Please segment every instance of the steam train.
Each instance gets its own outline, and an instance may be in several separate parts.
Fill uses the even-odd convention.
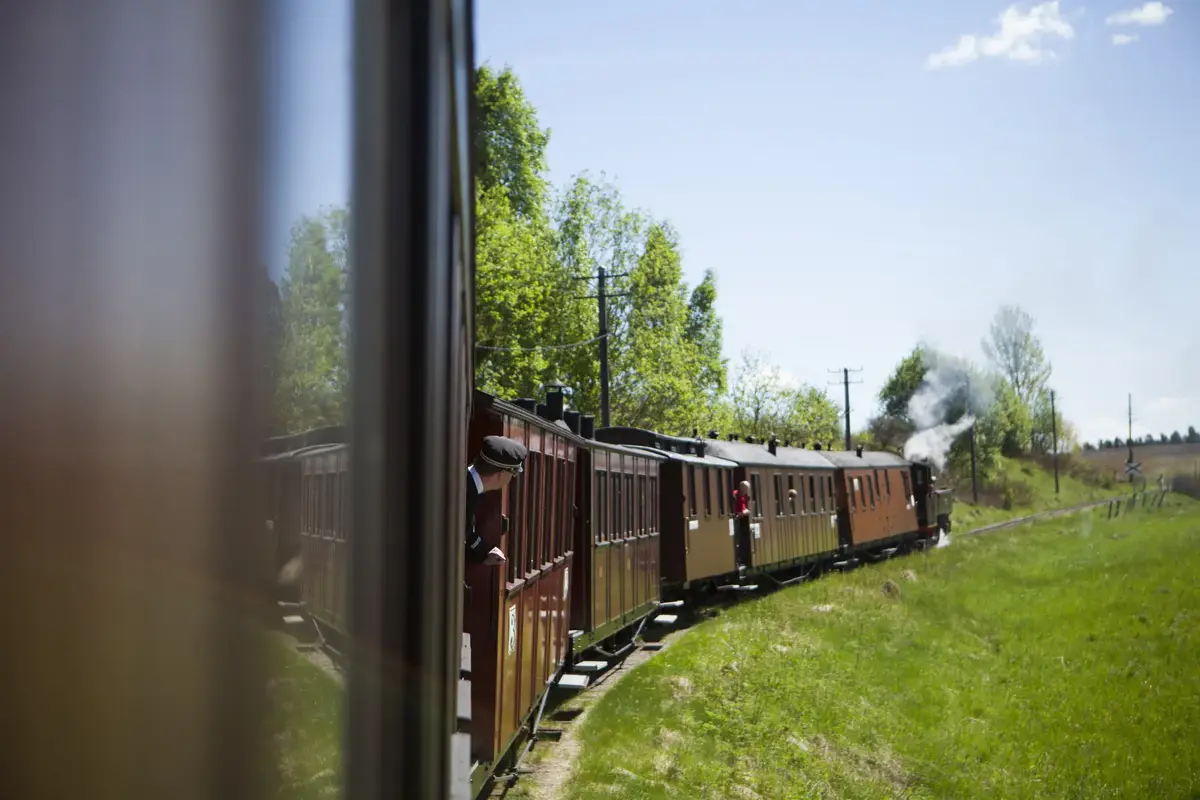
[[[677,437],[625,426],[595,429],[594,418],[566,408],[561,387],[551,387],[543,404],[529,399],[506,402],[476,390],[468,436],[468,454],[476,453],[485,435],[504,435],[523,443],[530,453],[523,472],[502,491],[483,495],[477,508],[476,531],[508,555],[502,567],[467,566],[458,716],[470,738],[473,794],[515,757],[516,746],[536,727],[551,687],[585,688],[591,674],[603,670],[632,648],[645,623],[674,623],[674,615],[662,612],[702,592],[744,591],[794,582],[822,568],[925,546],[951,526],[952,499],[948,491],[935,489],[931,467],[882,452],[820,450],[740,436]],[[304,568],[292,601],[300,604],[332,642],[345,635],[347,615],[347,544],[350,539],[348,444],[340,427],[269,440],[261,460],[269,475],[268,524],[275,570],[299,556]],[[750,518],[736,517],[733,491],[744,481],[750,485]],[[463,538],[458,530],[429,533]]]

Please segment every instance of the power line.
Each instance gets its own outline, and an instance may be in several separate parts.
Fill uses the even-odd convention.
[[[496,346],[476,345],[477,349],[492,351],[521,352],[534,352],[544,350],[552,350],[565,349],[583,346],[595,343],[608,336],[606,333],[588,340],[571,343],[555,345],[546,345],[530,347],[502,347]]]
[[[851,383],[862,384],[862,380],[856,381],[850,381],[849,376],[851,372],[858,373],[863,372],[862,368],[854,369],[843,368],[840,370],[827,370],[832,374],[842,373],[843,379],[845,403],[845,450],[850,452],[851,448],[850,400],[849,393],[849,387]],[[837,385],[838,382],[830,382],[830,385]]]

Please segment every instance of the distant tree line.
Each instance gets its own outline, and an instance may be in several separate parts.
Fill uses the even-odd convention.
[[[1088,442],[1083,444],[1083,449],[1093,451],[1099,449],[1123,448],[1130,445],[1139,446],[1146,446],[1187,443],[1191,444],[1200,443],[1200,434],[1194,426],[1189,426],[1185,435],[1177,431],[1169,435],[1162,433],[1156,438],[1152,435],[1134,437],[1132,440],[1123,440],[1119,437],[1112,439],[1103,439],[1094,444]]]

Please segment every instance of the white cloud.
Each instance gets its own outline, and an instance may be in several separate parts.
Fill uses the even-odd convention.
[[[929,56],[926,65],[928,69],[962,66],[986,57],[1001,58],[1029,63],[1037,63],[1056,58],[1055,53],[1043,47],[1043,42],[1048,39],[1071,40],[1075,34],[1074,27],[1060,14],[1058,1],[1038,4],[1025,13],[1018,5],[1009,6],[996,20],[998,30],[989,35],[963,34],[957,43]]]
[[[1112,38],[1112,43],[1117,46],[1126,45],[1136,41],[1140,38],[1136,35],[1124,34],[1115,34]]]
[[[1105,19],[1107,25],[1129,25],[1156,26],[1164,24],[1168,16],[1174,13],[1172,9],[1161,2],[1147,2],[1143,6],[1114,14]]]

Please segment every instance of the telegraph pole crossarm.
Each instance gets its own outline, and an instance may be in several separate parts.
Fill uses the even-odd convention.
[[[844,443],[846,452],[851,450],[851,434],[850,411],[849,387],[851,383],[862,384],[862,380],[850,381],[850,372],[859,373],[863,372],[862,368],[855,369],[843,368],[840,370],[827,370],[832,374],[842,373],[842,383],[844,387],[844,393],[845,441]],[[840,382],[835,381],[829,385],[836,385]]]
[[[613,297],[628,296],[629,292],[607,292],[607,279],[627,276],[629,272],[608,274],[603,266],[599,266],[597,275],[572,276],[572,280],[597,280],[597,295],[580,297],[575,299],[594,299],[598,300],[600,385],[601,427],[610,427],[610,400],[609,391],[610,381],[608,361],[608,337],[607,300]]]

